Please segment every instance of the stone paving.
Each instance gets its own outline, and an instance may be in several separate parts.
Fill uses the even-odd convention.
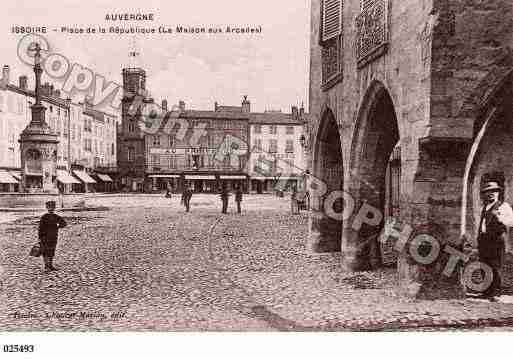
[[[188,331],[195,330],[309,331],[364,330],[450,330],[464,328],[491,327],[501,330],[513,327],[513,304],[475,302],[466,300],[424,301],[409,300],[395,295],[396,275],[392,268],[370,273],[345,273],[341,271],[339,255],[313,255],[306,250],[307,215],[290,216],[288,200],[269,196],[250,196],[245,200],[243,215],[232,213],[222,217],[218,196],[198,195],[192,199],[192,213],[184,214],[177,195],[171,200],[158,196],[134,196],[100,197],[91,199],[96,207],[110,207],[103,211],[62,213],[70,225],[61,232],[56,261],[60,271],[43,275],[40,260],[26,255],[36,240],[38,213],[18,214],[0,223],[0,278],[2,285],[0,308],[0,326],[5,330],[164,330]]]

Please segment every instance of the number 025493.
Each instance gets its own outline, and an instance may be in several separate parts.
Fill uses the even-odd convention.
[[[23,353],[29,353],[34,352],[34,345],[3,345],[3,352],[10,353],[14,353],[18,352]]]

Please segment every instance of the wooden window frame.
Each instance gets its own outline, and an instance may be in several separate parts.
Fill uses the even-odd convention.
[[[342,81],[343,76],[342,63],[342,53],[343,21],[343,9],[344,1],[340,0],[340,28],[338,33],[328,38],[324,38],[324,5],[326,0],[320,0],[319,40],[319,44],[321,48],[321,88],[323,91],[327,91],[337,84]],[[338,68],[330,74],[328,74],[326,69],[333,60],[333,55],[336,59],[336,65]]]

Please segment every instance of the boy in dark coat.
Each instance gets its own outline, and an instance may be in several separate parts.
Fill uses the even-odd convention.
[[[44,262],[44,267],[46,272],[58,270],[53,265],[53,259],[58,239],[58,230],[65,227],[67,225],[64,219],[58,215],[54,213],[56,205],[55,201],[50,201],[45,204],[48,212],[42,216],[40,220],[38,233],[42,255]]]

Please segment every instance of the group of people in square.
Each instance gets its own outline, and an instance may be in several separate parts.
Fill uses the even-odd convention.
[[[193,189],[190,184],[186,183],[183,190],[181,199],[181,203],[185,208],[185,212],[190,212],[190,205],[193,194]],[[219,193],[222,208],[221,213],[226,214],[228,213],[229,201],[230,196],[231,198],[231,193],[228,188],[225,184],[223,184]],[[234,193],[234,197],[237,208],[237,213],[241,215],[242,211],[241,205],[243,198],[243,190],[240,186],[236,186]]]

